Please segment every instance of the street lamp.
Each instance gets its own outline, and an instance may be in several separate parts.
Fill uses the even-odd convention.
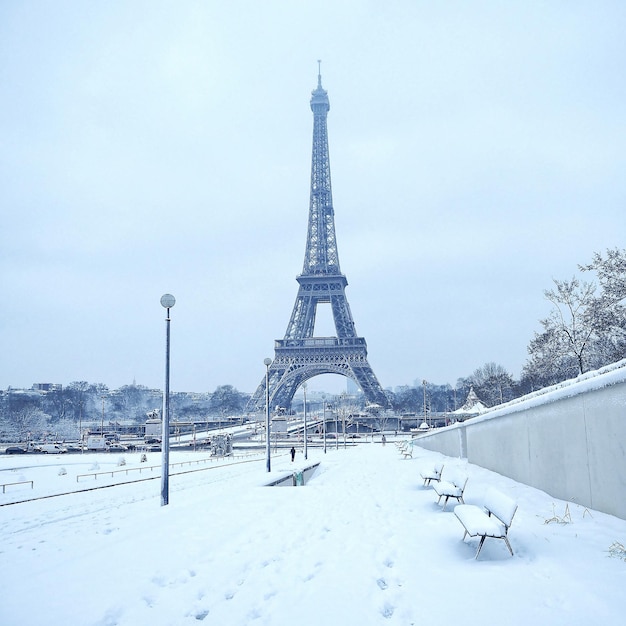
[[[102,402],[102,407],[101,426],[101,438],[103,435],[103,430],[104,418],[104,414],[105,408],[104,407],[105,395],[101,396]]]
[[[79,423],[79,435],[80,439],[79,440],[79,444],[81,449],[81,453],[82,455],[84,453],[83,446],[82,421],[82,415],[83,405],[82,402],[80,406]]]
[[[170,356],[170,309],[174,306],[176,301],[173,295],[169,294],[164,294],[160,300],[161,305],[166,309],[166,344],[165,367],[165,386],[163,402],[162,437],[162,464],[161,487],[161,506],[167,505],[169,500],[169,400]]]
[[[303,385],[304,402],[303,400],[304,418],[304,459],[306,460],[308,459],[307,438],[307,413],[306,396],[306,392],[307,386],[305,382]]]
[[[346,394],[342,393],[340,397],[341,401],[342,421],[343,439],[344,447],[344,451],[347,447],[346,440],[346,415],[347,409],[346,405],[347,403],[346,398]]]
[[[271,473],[271,460],[270,427],[269,388],[269,368],[273,361],[269,358],[264,358],[264,365],[266,366],[265,389],[266,393],[265,400],[266,400],[265,405],[266,439],[266,471]]]
[[[325,396],[323,396],[323,446],[325,455],[327,453],[326,432],[326,403]]]

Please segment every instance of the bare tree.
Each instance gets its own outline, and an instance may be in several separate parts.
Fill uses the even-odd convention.
[[[485,402],[488,406],[493,406],[511,400],[514,396],[513,390],[514,382],[511,376],[504,367],[494,362],[489,362],[478,368],[474,372],[467,380],[467,381],[474,389],[479,398]]]
[[[622,304],[626,299],[626,250],[620,250],[616,248],[607,250],[605,259],[599,252],[594,254],[592,263],[584,266],[579,266],[581,271],[595,271],[601,288],[601,298],[608,304]]]
[[[73,419],[77,422],[82,421],[85,415],[87,402],[88,402],[90,393],[90,384],[86,381],[74,381],[69,383],[65,390],[67,399],[73,410]]]
[[[598,253],[594,254],[592,263],[585,266],[580,266],[581,271],[595,271],[601,291],[598,297],[594,299],[591,309],[597,334],[594,350],[599,364],[604,365],[623,358],[626,354],[626,250],[610,249],[606,251],[606,258]]]
[[[596,272],[597,284],[580,281],[576,278],[566,281],[554,280],[555,288],[543,292],[554,307],[548,317],[540,321],[543,331],[535,334],[528,347],[530,357],[523,370],[520,386],[531,390],[555,383],[624,358],[626,354],[626,250],[617,249],[607,250],[605,255],[595,252],[592,263],[578,267],[582,272]]]
[[[597,319],[594,315],[594,301],[596,286],[590,283],[581,282],[574,277],[569,281],[554,280],[556,289],[544,291],[545,296],[553,305],[553,309],[544,327],[547,331],[559,335],[558,339],[566,338],[562,344],[568,352],[575,357],[578,367],[578,373],[583,374],[587,369],[587,351],[597,326]]]
[[[38,436],[46,429],[49,416],[47,415],[37,407],[32,406],[25,406],[13,413],[11,421],[11,428],[8,434],[17,441],[27,441],[31,435]]]
[[[540,321],[544,328],[543,332],[536,333],[528,346],[529,358],[523,369],[520,384],[528,393],[557,383],[566,379],[575,377],[579,370],[577,361],[567,348],[565,335],[554,331],[551,320],[546,319]]]
[[[577,375],[584,367],[582,360],[589,336],[588,330],[583,336],[582,331],[584,327],[581,317],[581,296],[576,290],[581,288],[575,278],[568,282],[554,281],[557,289],[544,291],[546,298],[555,306],[547,318],[540,320],[543,330],[535,334],[528,347],[529,358],[522,372],[522,382],[532,390],[548,386]],[[588,298],[585,308],[590,305],[592,294]]]

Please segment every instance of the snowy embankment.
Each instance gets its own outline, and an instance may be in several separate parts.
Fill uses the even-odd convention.
[[[3,625],[179,626],[184,624],[306,626],[316,625],[423,624],[622,624],[626,561],[610,557],[609,548],[617,542],[626,544],[626,521],[554,499],[544,493],[465,462],[416,448],[414,459],[402,460],[394,445],[364,444],[348,450],[310,451],[309,463],[322,460],[317,474],[305,487],[275,488],[261,486],[269,479],[305,465],[300,451],[293,466],[285,456],[273,460],[271,475],[266,474],[263,460],[171,477],[169,506],[160,507],[159,480],[155,480],[0,507],[2,546],[0,621]],[[478,561],[474,560],[476,540],[461,541],[463,531],[450,506],[443,513],[432,490],[422,486],[418,473],[439,459],[469,474],[465,502],[479,503],[487,487],[493,486],[516,499],[520,505],[509,534],[515,555],[511,557],[502,542],[488,539]],[[11,473],[41,483],[86,486],[76,482],[78,456],[59,458],[29,457],[0,459],[1,483]],[[19,496],[37,495],[37,483],[32,494],[28,485]],[[18,496],[15,492],[2,496],[0,504]],[[129,466],[139,464],[133,455],[126,455]]]
[[[471,418],[472,423],[476,423],[507,415],[519,411],[562,399],[571,397],[620,383],[626,382],[626,358],[607,366],[582,374],[575,378],[566,380],[488,409],[479,416]]]

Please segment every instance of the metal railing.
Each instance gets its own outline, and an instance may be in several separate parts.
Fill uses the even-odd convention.
[[[80,478],[93,477],[95,481],[100,476],[109,476],[112,478],[118,474],[124,473],[127,475],[131,472],[139,472],[140,475],[143,470],[153,471],[155,469],[161,470],[161,465],[146,466],[132,467],[113,470],[80,474],[75,477],[78,483]],[[169,464],[170,469],[193,465],[197,465],[201,463],[212,463],[227,459],[245,458],[252,455],[232,455],[210,457],[202,459],[178,462]]]
[[[2,488],[2,492],[5,493],[6,491],[6,487],[9,486],[26,484],[30,484],[32,490],[34,487],[34,483],[31,479],[31,481],[23,481],[7,483],[1,484]]]

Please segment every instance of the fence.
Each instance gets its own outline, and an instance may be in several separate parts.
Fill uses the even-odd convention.
[[[2,492],[5,493],[6,491],[6,487],[15,485],[30,484],[32,490],[34,487],[34,483],[31,479],[31,481],[23,481],[7,483],[1,484],[2,488]]]
[[[82,478],[92,477],[96,479],[100,476],[109,476],[113,478],[116,475],[123,473],[127,475],[131,472],[137,472],[140,474],[144,471],[152,471],[156,470],[160,471],[162,466],[144,466],[124,468],[120,469],[97,472],[92,472],[83,474],[79,474],[75,477],[77,482]],[[244,458],[250,455],[232,455],[218,456],[173,463],[169,465],[170,469],[192,465],[196,465],[216,462],[227,459],[232,460],[238,458]]]

